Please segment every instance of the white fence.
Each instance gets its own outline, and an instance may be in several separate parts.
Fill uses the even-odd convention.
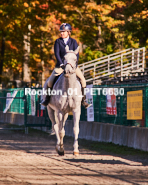
[[[87,82],[93,82],[94,84],[98,84],[100,80],[111,77],[121,77],[125,75],[129,75],[132,72],[140,72],[144,71],[145,65],[145,47],[137,49],[128,49],[103,57],[81,64],[79,66],[85,77]]]

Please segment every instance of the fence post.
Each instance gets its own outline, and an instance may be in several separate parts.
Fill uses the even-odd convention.
[[[148,105],[148,87],[146,85],[145,90],[145,127],[148,127],[148,116],[147,111],[148,107],[147,103]]]
[[[108,56],[108,74],[110,71],[110,58],[109,60],[110,56]]]
[[[139,69],[139,62],[140,54],[139,56],[140,50],[138,49],[137,62],[137,69]]]
[[[94,111],[94,121],[99,122],[100,106],[99,108],[100,100],[100,95],[96,89],[95,94],[93,97],[93,101]],[[94,86],[93,85],[93,87],[94,87]]]
[[[132,49],[132,71],[134,67],[134,49]]]
[[[96,70],[95,67],[95,63],[94,66],[94,75],[93,76],[95,80],[95,74]]]
[[[122,70],[123,64],[123,54],[121,54],[121,73],[120,74],[122,78],[122,74],[123,68]]]
[[[24,90],[24,124],[25,130],[25,134],[28,134],[28,127],[26,126],[27,124],[27,96],[25,94],[25,87]]]
[[[143,53],[142,60],[142,64],[143,72],[144,70],[145,65],[144,67],[145,59],[145,47],[143,47]]]
[[[99,96],[99,113],[98,122],[101,122],[101,115],[100,117],[101,113],[101,101],[102,91]]]
[[[120,96],[120,125],[123,125],[123,96]]]

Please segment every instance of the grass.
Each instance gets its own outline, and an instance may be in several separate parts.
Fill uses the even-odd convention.
[[[12,129],[13,132],[18,133],[25,134],[25,128],[22,124],[21,126],[13,124],[10,124],[6,123],[8,124],[3,124],[4,129],[5,128]],[[28,134],[29,136],[33,136],[40,137],[38,136],[43,137],[48,137],[49,135],[49,134],[43,131],[37,129],[31,128],[29,126],[28,130]]]
[[[133,155],[131,156],[138,155],[147,156],[148,158],[148,152],[140,150],[125,146],[112,143],[99,142],[93,141],[88,141],[84,139],[79,139],[79,145],[80,145],[85,148],[93,151],[104,153],[104,152],[109,154],[126,155]]]
[[[116,155],[133,156],[139,156],[148,157],[148,152],[144,151],[143,151],[129,147],[125,146],[122,146],[117,144],[101,142],[93,141],[83,139],[79,139],[79,146],[80,150],[82,148],[89,150],[95,151],[100,153],[101,154],[108,154],[112,155],[112,154]],[[55,138],[55,136],[51,136],[47,133],[43,131],[31,128],[28,128],[28,136],[39,137],[48,138],[53,137],[51,138]],[[25,128],[24,130],[19,130],[20,128],[24,129],[24,126],[21,126],[9,124],[4,124],[6,128],[12,128],[13,131],[16,132],[20,133],[25,134]],[[73,145],[73,138],[68,136],[65,136],[65,140],[67,138],[71,145]],[[17,128],[18,128],[19,128],[18,131]],[[14,127],[14,131],[13,129]]]

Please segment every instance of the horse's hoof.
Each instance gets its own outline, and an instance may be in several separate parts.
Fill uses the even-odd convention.
[[[73,152],[73,155],[78,156],[79,154],[79,152]]]
[[[64,150],[62,151],[58,151],[58,153],[60,156],[64,156]]]
[[[61,156],[64,156],[64,149],[63,151],[59,151],[57,145],[56,148],[55,148],[57,153]]]
[[[58,146],[55,147],[57,154],[58,152]]]

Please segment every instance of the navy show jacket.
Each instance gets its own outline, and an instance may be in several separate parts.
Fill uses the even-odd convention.
[[[61,38],[60,38],[56,40],[54,46],[54,52],[57,60],[56,67],[58,67],[62,64],[63,64],[64,55],[66,54],[65,48],[66,46],[63,39]],[[70,36],[69,39],[67,43],[68,47],[69,45],[69,50],[73,50],[73,51],[77,49],[78,45],[75,39],[72,39]],[[79,52],[77,55],[77,62],[79,58]]]

